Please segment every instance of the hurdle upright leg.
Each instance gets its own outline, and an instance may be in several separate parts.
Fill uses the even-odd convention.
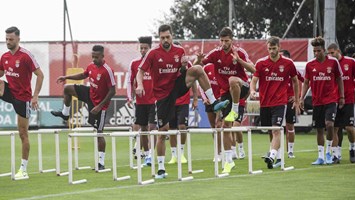
[[[76,181],[73,181],[73,173],[72,156],[72,136],[68,135],[68,174],[69,184],[78,184],[85,183],[88,181],[85,179],[80,180]]]
[[[281,134],[280,137],[280,149],[281,153],[280,151],[281,155],[281,170],[284,171],[293,170],[294,168],[294,166],[286,167],[285,169],[285,164],[284,160],[285,162],[284,158],[285,160],[284,151],[285,150],[284,143],[285,145],[284,137],[285,139],[284,134],[284,130],[282,127],[280,133]]]
[[[205,171],[203,169],[197,170],[192,170],[192,162],[191,147],[191,135],[189,131],[188,130],[186,134],[187,140],[186,138],[187,142],[187,148],[188,164],[188,170],[189,174],[201,173]]]
[[[116,145],[116,137],[112,135],[111,134],[112,146],[112,164],[113,180],[116,181],[127,180],[131,178],[132,177],[128,176],[118,177],[117,172],[117,162]]]
[[[142,169],[141,158],[142,160],[141,155],[141,147],[140,149],[141,144],[140,137],[142,135],[138,134],[137,134],[136,138],[137,144],[136,152],[137,158],[137,175],[138,183],[139,185],[143,185],[150,184],[155,182],[154,179],[150,179],[145,181],[142,181]]]
[[[248,157],[248,162],[249,174],[259,174],[263,172],[264,171],[260,170],[253,171],[252,158],[252,130],[250,129],[248,129]]]

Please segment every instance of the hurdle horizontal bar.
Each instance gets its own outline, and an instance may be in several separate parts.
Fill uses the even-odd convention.
[[[150,135],[176,135],[180,133],[180,131],[176,130],[173,130],[169,131],[152,131],[151,130]]]
[[[55,134],[60,132],[63,130],[61,129],[40,129],[36,130],[31,130],[27,132],[30,134],[51,134],[55,133]]]
[[[16,133],[16,131],[0,131],[0,136],[8,136],[12,135]]]
[[[245,127],[241,126],[240,127],[236,127],[226,128],[222,128],[221,131],[248,131],[249,129],[249,127]]]
[[[133,131],[135,132],[115,132],[109,133],[109,136],[114,137],[134,137],[140,133],[137,131]]]
[[[69,136],[67,137],[97,137],[110,136],[110,134],[108,133],[72,133],[67,135]]]
[[[127,131],[131,130],[131,127],[127,126],[123,126],[125,127],[106,127],[105,126],[104,131]],[[95,128],[91,127],[78,127],[76,128],[70,130],[72,131],[95,131]]]
[[[194,134],[207,134],[211,133],[212,134],[217,130],[209,128],[204,129],[194,128],[192,129],[188,129],[187,132]],[[183,133],[182,130],[181,133]]]
[[[264,127],[260,126],[262,127],[250,126],[252,127],[248,127],[249,129],[254,130],[282,130],[283,128],[284,127],[272,126],[266,126]]]

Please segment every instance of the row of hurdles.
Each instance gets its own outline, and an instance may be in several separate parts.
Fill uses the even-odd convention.
[[[104,131],[110,131],[112,132],[96,133],[93,128],[86,127],[82,127],[71,129],[46,129],[30,130],[29,134],[38,134],[38,164],[40,173],[55,172],[57,176],[68,176],[68,180],[69,184],[79,184],[87,182],[87,179],[74,180],[73,175],[74,170],[91,169],[90,165],[79,167],[78,138],[83,137],[90,137],[94,138],[94,165],[95,171],[99,173],[112,171],[114,181],[120,181],[130,179],[129,175],[118,177],[117,166],[116,141],[117,137],[129,137],[129,167],[137,171],[137,181],[139,185],[155,183],[155,179],[142,180],[142,166],[141,149],[137,148],[136,153],[137,159],[135,166],[132,152],[134,139],[136,139],[137,147],[141,147],[139,138],[143,135],[148,135],[151,147],[155,146],[154,139],[156,135],[176,135],[177,139],[177,149],[181,149],[181,133],[186,133],[187,160],[188,172],[191,176],[182,177],[181,151],[177,151],[177,165],[178,181],[185,181],[194,179],[192,174],[204,172],[204,169],[196,170],[192,170],[191,138],[191,134],[214,134],[214,176],[218,178],[229,176],[229,174],[219,174],[217,134],[220,130],[222,145],[222,167],[224,164],[223,132],[235,131],[248,132],[248,170],[249,174],[260,174],[263,170],[253,170],[252,157],[252,131],[267,130],[281,130],[280,144],[281,156],[281,170],[286,171],[294,169],[294,166],[285,167],[284,156],[284,129],[281,127],[260,127],[240,126],[242,127],[222,128],[218,129],[206,128],[189,128],[188,130],[152,131],[148,132],[132,131],[132,127],[106,127]],[[103,170],[98,170],[98,146],[97,137],[110,137],[112,142],[112,169],[107,168]],[[42,146],[42,134],[53,134],[55,142],[55,168],[51,169],[43,169]],[[59,134],[63,132],[68,132],[68,171],[61,173],[60,164],[60,155]],[[0,131],[0,136],[9,136],[11,141],[11,172],[0,174],[0,177],[6,176],[10,176],[12,180],[22,180],[15,178],[15,135],[19,133],[16,131]],[[151,176],[155,178],[155,159],[152,159],[151,168]],[[155,155],[154,147],[151,150],[152,155]],[[73,153],[74,155],[74,167],[73,164]]]

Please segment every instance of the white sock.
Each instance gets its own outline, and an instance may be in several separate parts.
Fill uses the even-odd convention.
[[[216,99],[213,93],[212,88],[210,88],[206,90],[205,93],[210,103],[213,104],[216,100]]]
[[[181,155],[184,155],[184,144],[181,144]]]
[[[145,158],[146,157],[150,157],[150,155],[149,151],[144,151]]]
[[[355,143],[350,143],[349,148],[350,146],[350,150],[355,150]],[[340,146],[340,148],[341,148],[341,147]]]
[[[338,154],[339,157],[337,158],[340,158],[342,154],[342,147],[338,146],[337,148]]]
[[[337,147],[331,147],[331,149],[333,157],[338,157],[337,154]]]
[[[274,149],[271,149],[270,153],[270,157],[275,160],[276,156],[278,151]]]
[[[177,157],[176,147],[171,147],[171,151],[172,157]]]
[[[239,103],[234,103],[233,101],[232,106],[232,108],[234,112],[238,113],[239,111]]]
[[[294,149],[293,151],[294,145],[294,143],[289,142],[288,145],[288,153],[292,152],[293,154]]]
[[[239,150],[243,150],[243,143],[238,143]]]
[[[63,105],[62,114],[66,116],[69,116],[70,114],[70,106],[67,107],[64,103]]]
[[[233,162],[232,157],[232,150],[225,150],[225,161],[229,163]]]
[[[318,158],[320,158],[324,160],[324,146],[318,146]]]
[[[326,140],[326,153],[330,153],[331,150],[332,140]]]
[[[165,161],[165,156],[157,156],[158,164],[158,170],[165,170],[164,159]]]
[[[281,159],[281,154],[280,147],[277,152],[276,157],[277,159]]]
[[[231,146],[232,155],[233,154],[237,155],[235,154],[237,154],[236,146]]]
[[[20,169],[23,171],[27,171],[27,168],[28,160],[21,159],[21,164]]]
[[[99,158],[99,163],[102,165],[104,165],[105,153],[105,152],[100,151],[98,152]]]

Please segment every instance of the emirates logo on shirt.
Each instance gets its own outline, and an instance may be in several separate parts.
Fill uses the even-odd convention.
[[[96,78],[98,82],[101,78],[101,74],[97,74],[97,77]]]
[[[279,66],[279,71],[282,72],[284,71],[284,66],[282,65]]]
[[[17,69],[20,65],[20,60],[16,60],[15,62],[15,66]]]

